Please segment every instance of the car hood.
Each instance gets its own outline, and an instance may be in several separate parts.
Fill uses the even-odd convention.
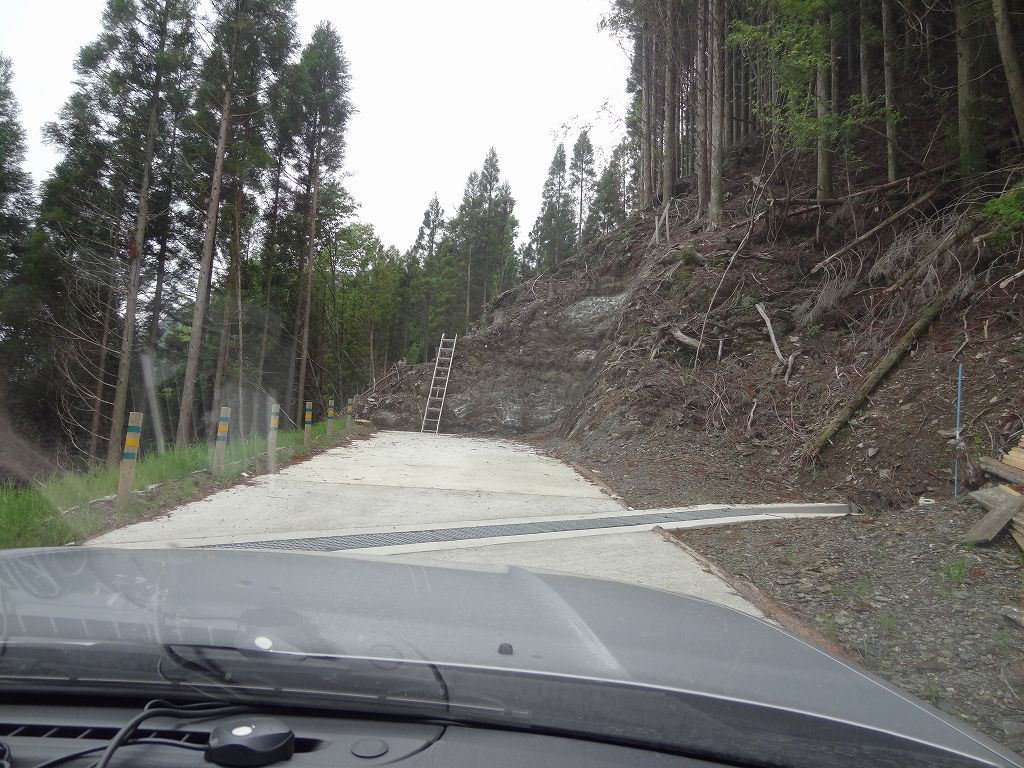
[[[381,559],[262,551],[199,549],[124,550],[62,547],[50,550],[14,550],[0,554],[0,583],[6,643],[55,640],[90,643],[129,639],[141,644],[158,642],[157,626],[180,643],[200,642],[242,648],[277,649],[306,654],[341,654],[358,658],[416,659],[433,663],[614,681],[691,692],[809,714],[896,734],[1001,765],[1019,765],[1017,758],[962,723],[843,660],[767,622],[703,600],[615,582],[508,567],[499,569],[425,565]]]

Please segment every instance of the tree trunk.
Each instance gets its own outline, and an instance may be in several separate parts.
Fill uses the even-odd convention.
[[[890,182],[896,179],[898,171],[896,159],[895,112],[895,98],[894,94],[895,80],[894,72],[895,64],[895,22],[893,0],[882,0],[883,50],[884,85],[884,95],[886,115],[886,141],[887,177]]]
[[[667,6],[665,32],[664,102],[664,126],[662,164],[662,203],[667,206],[674,196],[676,173],[677,123],[676,124],[677,102],[676,92],[677,84],[673,40],[675,32],[674,0],[669,0]]]
[[[107,465],[112,468],[117,466],[120,459],[124,426],[124,412],[127,399],[140,279],[142,257],[148,220],[148,201],[151,171],[160,106],[159,83],[158,77],[152,96],[143,160],[143,167],[134,239],[130,250],[129,275],[126,293],[126,307],[121,339],[121,343],[107,452]]]
[[[1024,76],[1022,70],[1019,50],[1015,45],[1008,7],[1007,0],[993,0],[993,8],[998,45],[1006,77],[1009,94],[1016,120],[1019,135],[1024,141]]]
[[[203,250],[201,255],[198,286],[193,314],[176,437],[176,448],[182,450],[190,443],[193,406],[205,317],[211,278],[224,159],[231,117],[232,90],[229,84],[225,90],[212,178],[210,196],[204,234]]]
[[[815,92],[816,115],[818,122],[817,163],[817,196],[819,200],[833,198],[831,135],[830,117],[831,113],[830,92],[830,42],[826,39],[824,48],[820,53],[815,78],[816,83]],[[829,27],[822,21],[821,25],[826,31]]]
[[[648,185],[648,178],[646,168],[647,159],[650,153],[650,125],[649,92],[652,86],[648,77],[649,43],[645,35],[641,45],[642,60],[641,64],[640,145],[639,181],[640,209],[647,209],[651,204],[652,195]]]
[[[465,317],[465,325],[464,332],[468,334],[470,321],[470,295],[472,270],[473,250],[471,246],[467,260],[467,275]],[[557,240],[555,250],[555,266],[558,267],[558,259]],[[371,344],[372,342],[372,330],[371,332]]]
[[[155,357],[155,349],[159,339],[159,322],[162,310],[163,291],[166,268],[166,263],[171,217],[171,207],[173,200],[173,184],[176,154],[177,125],[175,124],[172,133],[168,163],[167,178],[167,202],[165,214],[167,221],[161,233],[157,256],[157,265],[156,278],[153,297],[150,308],[150,319],[147,337],[147,345],[151,358]]]
[[[975,53],[975,47],[973,39],[974,27],[970,0],[955,0],[955,11],[957,62],[957,91],[958,113],[959,153],[961,171],[965,174],[975,173],[980,167],[980,150],[975,121],[975,113],[977,98],[977,86],[974,80],[972,63]]]
[[[236,250],[235,296],[237,317],[238,339],[238,370],[237,383],[238,399],[236,412],[237,416],[231,421],[237,430],[236,434],[240,437],[245,437],[244,384],[243,373],[245,357],[244,352],[244,320],[242,299],[241,295],[242,289],[243,256],[244,252],[241,243],[241,210],[243,202],[243,194],[242,185],[239,181],[236,191],[235,218],[235,229],[234,246]]]
[[[859,43],[859,58],[860,94],[862,106],[866,106],[871,100],[871,75],[870,38],[871,24],[869,6],[870,0],[860,0]]]
[[[316,232],[318,197],[320,181],[319,174],[319,146],[314,146],[309,171],[312,176],[309,217],[305,296],[302,328],[301,351],[298,373],[298,393],[297,412],[301,418],[305,400],[305,378],[309,355],[309,332],[313,278],[316,248]],[[302,422],[300,417],[297,421]]]
[[[710,114],[711,132],[708,215],[711,225],[716,228],[720,223],[722,215],[723,126],[724,110],[724,88],[723,73],[724,63],[722,13],[723,0],[710,0],[708,23],[709,38],[708,49],[711,74],[711,84]]]
[[[90,458],[100,459],[99,452],[99,431],[101,422],[107,360],[107,352],[108,348],[113,296],[109,292],[104,309],[104,314],[100,346],[100,355],[97,370],[96,385],[94,397],[94,405],[90,430],[89,453]]]
[[[271,297],[273,282],[273,271],[276,260],[277,233],[280,205],[280,197],[284,158],[282,149],[279,145],[275,175],[274,192],[267,243],[264,252],[266,256],[264,260],[263,268],[266,274],[264,310],[262,323],[260,347],[254,379],[256,392],[261,394],[262,390],[271,314]],[[258,395],[254,400],[253,429],[258,428],[261,423],[257,414],[262,400]]]
[[[711,0],[697,0],[695,30],[696,38],[695,89],[696,121],[694,126],[696,143],[695,168],[698,208],[698,214],[706,210],[709,194],[708,169],[708,97],[707,74],[708,4]]]
[[[218,348],[218,353],[213,386],[212,401],[206,433],[207,442],[212,445],[216,438],[220,407],[222,403],[223,380],[227,361],[229,338],[231,301],[230,300],[230,284],[233,270],[229,267],[228,282],[228,288],[225,292],[221,326]]]

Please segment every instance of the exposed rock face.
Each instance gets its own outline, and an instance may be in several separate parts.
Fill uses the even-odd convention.
[[[525,327],[495,323],[486,331],[465,337],[458,342],[442,418],[441,431],[517,435],[557,429],[568,408],[577,403],[606,356],[610,340],[620,320],[627,296],[621,294],[586,296],[554,311],[539,311]],[[387,384],[381,391],[368,394],[361,402],[364,413],[385,429],[419,429],[433,365],[408,366],[399,382]]]

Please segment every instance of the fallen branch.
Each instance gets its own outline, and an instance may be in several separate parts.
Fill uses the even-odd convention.
[[[789,357],[785,374],[784,379],[784,383],[788,385],[789,381],[792,371],[794,363],[798,353],[792,353]]]
[[[698,351],[700,347],[700,342],[696,339],[682,332],[677,328],[671,325],[667,330],[674,339],[680,343],[690,347]]]
[[[773,349],[777,357],[782,364],[786,365],[786,359],[781,352],[773,328],[772,324],[763,304],[759,302],[755,305],[755,309],[763,319],[766,325]]]
[[[825,265],[842,256],[902,218],[935,196],[940,190],[942,186],[934,187],[918,197],[906,206],[889,217],[882,222],[847,244],[812,268],[809,274],[814,274],[820,271]]]
[[[817,457],[824,448],[844,426],[874,390],[889,370],[895,365],[940,312],[951,296],[951,291],[934,300],[927,306],[913,326],[904,334],[890,351],[875,367],[854,394],[850,401],[823,431],[810,447],[810,458]]]
[[[1003,280],[999,284],[999,289],[1005,289],[1013,282],[1020,277],[1024,276],[1024,269],[1015,274]]]

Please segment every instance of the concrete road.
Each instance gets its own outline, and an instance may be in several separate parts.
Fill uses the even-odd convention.
[[[415,560],[499,566],[511,564],[606,578],[700,596],[758,615],[757,611],[719,579],[702,571],[688,555],[649,530],[653,524],[580,476],[572,468],[525,445],[511,441],[399,432],[380,432],[369,438],[327,451],[307,461],[185,505],[161,517],[139,523],[96,537],[90,544],[138,547],[223,545],[248,548],[309,549],[322,552],[359,543],[358,553]]]

